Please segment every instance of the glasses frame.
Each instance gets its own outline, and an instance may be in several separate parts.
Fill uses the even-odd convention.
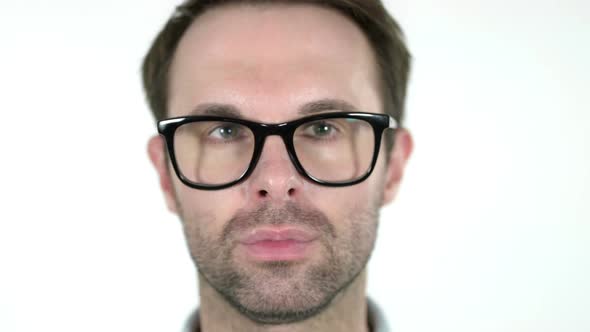
[[[228,188],[247,179],[256,167],[262,153],[265,141],[268,136],[277,135],[281,137],[286,147],[289,157],[299,174],[314,183],[325,186],[334,187],[350,186],[361,182],[367,179],[373,171],[377,161],[381,144],[383,132],[387,129],[398,129],[398,124],[394,118],[386,114],[355,112],[328,112],[304,117],[291,121],[274,124],[261,123],[243,119],[221,116],[200,115],[177,117],[161,120],[157,124],[158,132],[165,140],[170,160],[176,174],[183,184],[195,189],[208,190],[216,190]],[[308,122],[342,117],[353,119],[363,120],[370,124],[373,129],[375,142],[373,156],[370,166],[366,173],[359,178],[349,181],[331,182],[318,179],[308,173],[301,164],[297,156],[293,141],[294,133],[298,127]],[[249,128],[254,136],[255,144],[250,163],[245,171],[237,179],[227,183],[218,185],[210,185],[193,182],[184,176],[180,170],[177,161],[174,146],[174,136],[177,129],[184,124],[202,121],[221,121],[235,123]]]

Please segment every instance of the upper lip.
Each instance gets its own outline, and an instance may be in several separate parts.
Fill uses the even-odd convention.
[[[317,234],[300,228],[288,227],[266,227],[262,228],[258,228],[251,230],[245,232],[238,237],[238,241],[242,244],[248,245],[263,241],[283,241],[290,240],[298,242],[309,242],[315,240],[318,236]]]

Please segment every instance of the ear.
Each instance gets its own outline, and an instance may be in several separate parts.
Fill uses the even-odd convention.
[[[164,195],[167,206],[170,211],[177,214],[177,205],[176,198],[168,165],[167,166],[166,150],[163,138],[158,135],[151,137],[148,143],[148,154],[150,159],[158,174],[161,189]]]
[[[393,151],[391,151],[387,166],[383,199],[382,206],[391,202],[397,194],[402,177],[408,160],[413,150],[413,140],[410,133],[405,128],[396,129]]]

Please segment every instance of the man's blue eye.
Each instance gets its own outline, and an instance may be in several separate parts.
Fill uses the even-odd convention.
[[[328,137],[334,134],[336,130],[336,128],[332,125],[327,122],[321,121],[322,122],[318,122],[312,123],[305,127],[304,131],[305,135],[313,137]]]
[[[222,139],[231,139],[236,137],[239,136],[240,132],[240,128],[238,126],[232,125],[223,125],[225,126],[220,126],[212,130],[209,135],[215,138]]]
[[[321,124],[317,124],[312,127],[315,135],[320,136],[325,136],[329,134],[333,129],[334,128],[329,125],[324,123],[319,123]]]

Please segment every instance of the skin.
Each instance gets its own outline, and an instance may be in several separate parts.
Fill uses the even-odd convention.
[[[201,329],[207,331],[367,331],[366,284],[366,264],[375,243],[379,209],[394,199],[412,148],[412,139],[407,130],[396,131],[396,145],[388,161],[383,146],[374,172],[366,181],[353,186],[334,188],[317,185],[305,180],[291,164],[282,140],[277,135],[268,138],[256,169],[246,181],[224,190],[206,191],[192,189],[182,184],[167,164],[162,137],[151,137],[148,146],[149,157],[157,171],[168,208],[179,216],[182,221],[190,252],[199,270]],[[283,122],[302,117],[299,111],[303,105],[323,99],[341,100],[364,112],[383,113],[374,55],[366,38],[352,21],[334,11],[310,5],[274,5],[258,6],[232,5],[212,9],[200,16],[182,38],[172,63],[168,109],[170,117],[186,115],[204,104],[216,103],[232,105],[247,119],[269,123]],[[312,227],[320,235],[306,259],[296,264],[261,265],[251,261],[236,248],[235,237],[221,238],[231,225],[243,224],[264,225],[278,222]],[[223,278],[232,273],[239,276],[244,285],[232,294],[223,294],[228,288],[238,287]],[[286,318],[259,315],[274,311],[301,312]],[[326,280],[317,280],[321,274]]]

